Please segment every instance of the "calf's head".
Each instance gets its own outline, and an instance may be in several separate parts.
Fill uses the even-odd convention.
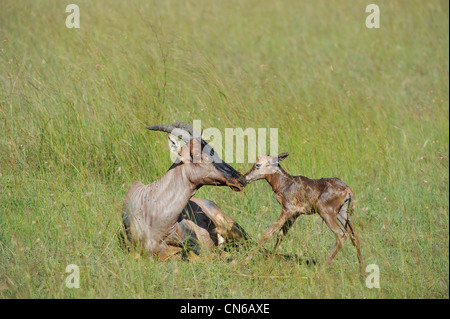
[[[288,155],[288,153],[283,153],[276,156],[271,156],[267,154],[259,156],[256,161],[252,168],[244,175],[247,183],[249,183],[261,179],[265,179],[268,175],[276,173],[278,169],[279,163],[285,159]]]

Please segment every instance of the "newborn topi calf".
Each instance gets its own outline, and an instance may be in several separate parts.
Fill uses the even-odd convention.
[[[251,260],[254,254],[274,233],[278,231],[277,240],[273,251],[275,251],[299,215],[318,213],[336,237],[336,244],[329,254],[327,263],[331,262],[344,243],[348,236],[356,248],[360,269],[364,273],[359,241],[350,222],[349,217],[353,210],[352,202],[353,198],[353,191],[343,182],[337,178],[310,179],[303,176],[292,176],[282,169],[279,163],[287,157],[287,152],[277,156],[264,155],[259,156],[251,170],[245,174],[246,182],[249,183],[264,178],[272,187],[278,201],[282,207],[279,218],[264,234],[256,249],[252,251],[246,259],[247,263]]]

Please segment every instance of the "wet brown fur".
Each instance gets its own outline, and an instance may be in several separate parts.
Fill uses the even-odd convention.
[[[250,171],[245,174],[247,183],[261,179],[265,179],[272,187],[278,201],[282,207],[281,214],[277,220],[264,234],[256,249],[246,258],[246,262],[250,262],[255,252],[278,230],[277,240],[273,251],[275,251],[299,215],[318,213],[335,236],[336,242],[327,259],[327,263],[331,262],[344,243],[348,236],[357,250],[357,255],[361,271],[363,273],[363,262],[360,250],[359,241],[350,222],[349,217],[353,210],[353,193],[350,187],[337,178],[312,179],[302,176],[292,176],[282,169],[279,163],[289,155],[285,153],[278,156],[263,155],[259,157]]]

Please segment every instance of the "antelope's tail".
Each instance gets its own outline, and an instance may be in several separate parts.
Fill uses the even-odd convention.
[[[344,227],[344,229],[345,229],[350,221],[350,217],[353,213],[354,208],[353,207],[353,196],[352,192],[349,192],[342,205],[340,206],[338,214],[338,219]]]

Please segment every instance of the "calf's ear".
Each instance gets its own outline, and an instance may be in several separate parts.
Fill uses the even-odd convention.
[[[278,156],[278,162],[280,162],[287,158],[289,154],[286,152],[283,153],[279,155]]]
[[[286,152],[281,154],[280,155],[271,157],[271,165],[276,165],[285,159],[289,154]]]

